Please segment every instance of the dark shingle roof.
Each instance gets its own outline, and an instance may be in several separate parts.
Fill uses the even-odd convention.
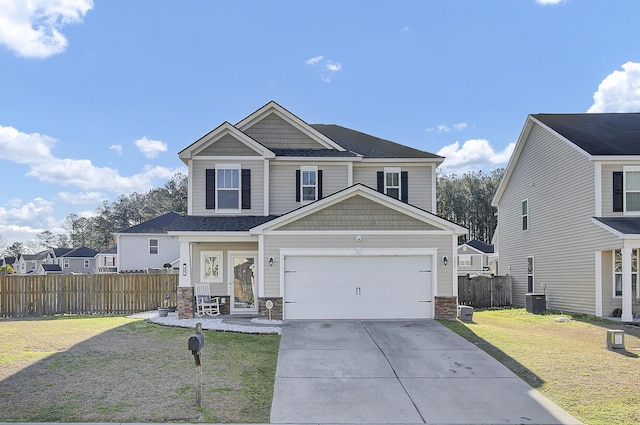
[[[494,246],[490,244],[489,244],[475,239],[467,242],[466,241],[466,245],[471,246],[471,247],[480,251],[487,254],[492,253],[494,253]]]
[[[79,247],[72,250],[63,255],[62,257],[69,258],[93,258],[98,252],[98,251],[82,246],[84,247]]]
[[[596,220],[622,234],[629,235],[635,235],[640,234],[640,217],[595,217],[595,221]]]
[[[110,248],[109,248],[98,253],[101,254],[117,254],[117,246],[115,246]]]
[[[443,158],[437,155],[416,149],[383,139],[336,125],[314,124],[310,126],[346,149],[361,155],[367,158],[432,158],[434,159]]]
[[[53,248],[53,252],[55,256],[56,257],[60,257],[73,250],[73,248]]]
[[[119,233],[151,233],[153,234],[166,233],[167,229],[178,219],[184,217],[176,212],[170,212],[152,219],[138,224],[120,231]]]
[[[279,217],[271,215],[272,216],[225,216],[221,217],[215,216],[184,216],[176,220],[167,230],[172,231],[209,231],[214,232],[241,231],[245,231]]]
[[[62,270],[60,266],[55,264],[43,264],[42,266],[44,271],[47,272],[62,272]]]
[[[333,149],[271,149],[277,156],[296,157],[354,157],[358,155],[354,153],[349,151],[341,151]]]
[[[599,113],[597,114],[532,114],[533,117],[563,136],[591,155],[640,155],[640,113]]]

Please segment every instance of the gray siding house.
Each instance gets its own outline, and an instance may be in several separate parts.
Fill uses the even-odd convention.
[[[192,317],[195,282],[207,282],[212,294],[221,298],[223,311],[233,314],[250,314],[283,319],[410,318],[455,317],[457,298],[456,238],[467,230],[436,215],[435,170],[445,158],[336,125],[309,124],[274,102],[269,102],[236,124],[225,122],[181,151],[178,156],[188,167],[188,214],[175,220],[168,228],[167,234],[179,238],[180,266],[178,296],[179,318]]]
[[[524,306],[526,293],[546,293],[547,308],[603,316],[621,316],[623,321],[631,321],[640,314],[638,287],[640,236],[640,113],[607,113],[603,114],[537,114],[528,116],[493,202],[498,209],[497,247],[500,255],[498,273],[512,275],[514,304]]]
[[[494,246],[490,244],[474,239],[459,246],[457,251],[458,265],[458,275],[478,275],[492,272],[491,268],[497,258],[494,252]]]

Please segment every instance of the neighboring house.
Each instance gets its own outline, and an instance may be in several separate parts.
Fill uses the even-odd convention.
[[[459,246],[457,250],[458,258],[458,275],[478,275],[489,272],[494,258],[494,246],[476,239],[473,239]]]
[[[41,264],[37,272],[38,275],[59,274],[63,274],[63,270],[62,269],[59,265],[55,264]]]
[[[14,271],[19,274],[29,274],[36,273],[41,265],[46,263],[46,262],[49,257],[49,251],[45,250],[34,254],[20,254],[17,260],[14,265]]]
[[[180,248],[178,237],[167,233],[169,226],[183,216],[175,212],[170,212],[125,229],[115,234],[117,249],[116,267],[118,272],[145,272],[151,269],[164,269],[165,264],[170,264],[180,257]]]
[[[492,203],[498,208],[498,225],[499,273],[512,275],[514,305],[525,305],[526,293],[546,293],[547,308],[610,317],[621,310],[622,321],[631,321],[640,314],[638,285],[640,238],[640,113],[607,113],[602,114],[535,114],[528,117]]]
[[[8,257],[4,257],[0,258],[0,266],[9,265],[13,268],[15,269],[14,265],[17,260],[16,257],[10,256],[6,256]]]
[[[98,253],[97,251],[87,247],[78,247],[62,255],[59,259],[60,263],[59,265],[65,274],[73,273],[92,274],[97,272],[96,265],[96,260],[95,258]]]
[[[232,314],[252,314],[290,319],[347,318],[414,318],[455,317],[457,301],[457,238],[467,230],[436,215],[436,168],[445,158],[335,125],[310,125],[274,102],[269,103],[234,125],[225,122],[180,152],[179,157],[188,167],[188,215],[177,219],[168,229],[168,234],[179,237],[180,265],[178,294],[179,318],[192,317],[194,282],[208,282],[213,295],[222,296],[224,309]]]
[[[50,248],[48,257],[46,261],[47,264],[61,265],[62,263],[61,257],[73,250],[73,248]]]
[[[95,257],[96,261],[97,273],[115,273],[118,271],[117,262],[117,246],[116,246],[100,252]]]

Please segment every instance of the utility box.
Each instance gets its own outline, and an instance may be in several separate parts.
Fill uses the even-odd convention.
[[[468,322],[472,322],[472,320],[474,308],[470,306],[458,306],[458,318],[463,321]]]
[[[530,293],[525,294],[526,300],[526,312],[537,314],[546,312],[546,298],[545,294]]]
[[[625,349],[624,338],[624,330],[607,330],[607,349]]]

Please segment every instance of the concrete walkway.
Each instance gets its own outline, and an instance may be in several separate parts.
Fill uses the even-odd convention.
[[[271,413],[271,423],[286,424],[362,423],[445,424],[581,424],[547,399],[486,353],[434,320],[398,321],[344,321],[287,321],[283,325]]]

